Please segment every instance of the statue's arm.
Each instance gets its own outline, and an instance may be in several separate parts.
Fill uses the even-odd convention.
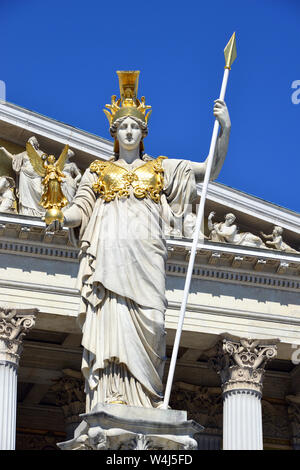
[[[66,227],[73,228],[81,226],[86,224],[92,213],[96,198],[95,194],[92,188],[93,183],[97,182],[97,177],[96,173],[91,173],[89,169],[87,169],[83,176],[76,195],[73,201],[71,206],[67,208],[64,212],[64,220],[62,225],[60,221],[55,221],[50,225],[46,228],[46,231],[56,231],[61,230],[63,226]]]
[[[228,147],[231,128],[231,123],[229,113],[226,105],[223,100],[217,99],[219,100],[215,100],[214,109],[214,115],[219,122],[221,127],[217,140],[213,161],[210,178],[210,180],[215,180],[218,176],[220,172],[224,162],[227,153]],[[207,166],[207,158],[204,162],[200,163],[196,162],[192,162],[192,165],[195,176],[196,182],[203,182],[205,173]]]
[[[14,202],[14,199],[11,197],[5,197],[0,204],[0,212],[7,212],[11,210]]]
[[[268,235],[261,231],[260,233],[264,238],[269,239],[273,239],[273,234]]]
[[[266,244],[270,246],[276,246],[276,242],[274,241],[266,241]]]
[[[225,237],[227,235],[228,235],[227,231],[225,230],[223,230],[223,224],[217,224],[214,228],[217,234],[217,235]]]
[[[82,218],[82,214],[80,208],[75,204],[73,204],[73,205],[64,211],[64,226],[67,227],[73,228],[77,227],[81,225]]]
[[[0,147],[0,154],[3,154],[11,159],[13,159],[14,155],[9,152],[5,147]]]
[[[231,128],[231,123],[229,113],[226,105],[223,100],[217,99],[219,100],[215,100],[214,111],[214,115],[219,122],[221,128],[218,137],[216,145],[212,168],[210,180],[215,180],[218,176],[224,163],[225,158],[227,154],[230,134]]]
[[[192,167],[195,177],[196,183],[202,182],[204,179],[206,168],[206,163],[204,162],[191,162]]]
[[[75,181],[78,185],[82,177],[81,173],[79,169],[76,164],[74,164],[73,169],[75,180]]]
[[[208,217],[208,227],[209,231],[212,231],[214,228],[214,223],[213,225],[212,219],[215,215],[215,212],[211,212]]]
[[[282,241],[282,236],[278,236],[274,238],[273,241],[268,241],[265,243],[271,246],[281,245],[281,244],[283,240]]]
[[[63,227],[75,228],[81,225],[82,217],[82,215],[79,207],[74,204],[73,205],[64,211],[64,219],[62,224],[59,220],[54,220],[51,224],[47,225],[46,230],[46,232],[56,232],[62,230]]]

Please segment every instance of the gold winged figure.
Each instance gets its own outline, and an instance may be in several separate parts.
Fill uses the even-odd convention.
[[[26,149],[32,166],[37,174],[43,178],[42,182],[44,189],[40,202],[40,205],[46,209],[45,220],[46,224],[48,225],[55,220],[63,221],[64,218],[61,209],[69,203],[62,191],[61,186],[62,179],[66,176],[62,171],[68,156],[69,145],[65,146],[59,158],[56,160],[54,155],[49,155],[45,154],[41,157],[30,143],[27,141]]]

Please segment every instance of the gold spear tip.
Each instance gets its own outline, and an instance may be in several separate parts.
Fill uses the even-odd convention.
[[[231,69],[231,66],[237,56],[236,43],[236,34],[235,31],[229,41],[224,50],[225,62],[225,68]]]

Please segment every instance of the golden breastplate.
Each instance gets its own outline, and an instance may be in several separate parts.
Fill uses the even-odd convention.
[[[93,191],[107,202],[113,201],[116,197],[121,198],[125,198],[129,196],[131,188],[133,193],[136,197],[141,199],[149,196],[154,202],[160,202],[160,197],[164,184],[162,161],[165,157],[159,157],[131,170],[126,169],[112,162],[104,162],[97,160],[90,165],[90,172],[97,172],[98,178],[97,182],[93,184]]]

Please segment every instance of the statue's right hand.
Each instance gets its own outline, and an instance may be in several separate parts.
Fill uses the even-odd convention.
[[[208,219],[212,219],[215,215],[215,211],[214,213],[213,211],[209,214]]]
[[[52,223],[46,226],[46,232],[55,232],[59,231],[63,229],[63,224],[58,220],[54,220]]]

